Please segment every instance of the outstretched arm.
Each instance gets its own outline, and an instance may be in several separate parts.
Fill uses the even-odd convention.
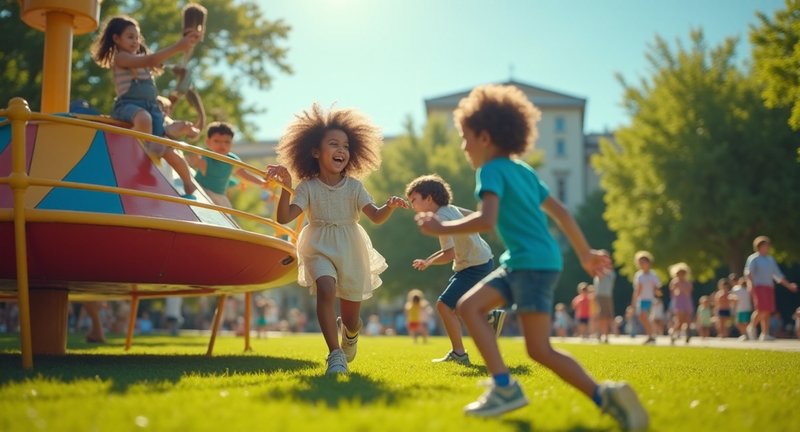
[[[135,68],[156,67],[162,65],[167,59],[180,52],[186,52],[199,42],[200,38],[200,33],[195,30],[191,30],[179,41],[175,44],[153,53],[145,55],[138,55],[129,53],[122,51],[118,51],[114,57],[114,62],[117,67],[128,68]]]
[[[580,228],[569,212],[561,202],[549,195],[542,204],[542,208],[547,215],[554,220],[569,241],[578,258],[580,259],[582,267],[592,276],[599,275],[604,273],[611,269],[611,262],[609,257],[596,250],[591,249]]]
[[[301,214],[302,210],[299,206],[290,204],[291,193],[283,187],[276,211],[276,219],[278,223],[285,224],[291,222]],[[274,179],[285,185],[292,186],[292,180],[289,171],[284,166],[278,165],[268,165],[266,171],[266,179]]]
[[[471,213],[460,219],[442,222],[438,220],[434,213],[427,212],[417,214],[415,219],[422,232],[431,235],[472,233],[490,231],[494,229],[497,220],[499,205],[499,198],[495,194],[487,192],[483,194],[479,210]]]
[[[408,208],[408,203],[402,198],[395,196],[391,196],[382,207],[378,207],[373,203],[369,203],[362,208],[363,213],[375,224],[381,224],[387,220],[393,212],[395,208]]]
[[[259,186],[259,187],[263,187],[267,186],[268,182],[264,179],[258,176],[243,168],[237,168],[233,173],[239,178],[245,180]]]
[[[431,265],[435,265],[444,264],[451,262],[455,259],[455,255],[454,248],[449,248],[445,250],[439,250],[435,252],[425,259],[415,259],[412,264],[414,268],[420,271],[424,270]]]

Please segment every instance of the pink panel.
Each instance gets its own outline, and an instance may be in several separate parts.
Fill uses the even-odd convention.
[[[132,137],[110,133],[106,133],[107,146],[119,187],[151,192],[177,197],[177,192],[156,167],[139,143]],[[150,199],[123,195],[122,202],[126,214],[148,216],[189,221],[198,221],[197,217],[189,206]]]
[[[32,155],[38,129],[38,125],[28,125],[26,131],[26,171],[29,171]],[[11,151],[11,145],[8,145],[4,151],[0,155],[0,177],[4,177],[10,174],[12,162]],[[13,196],[9,185],[0,185],[0,208],[9,208],[13,207]]]

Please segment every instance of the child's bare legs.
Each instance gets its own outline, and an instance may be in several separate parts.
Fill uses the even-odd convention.
[[[719,316],[717,322],[717,336],[720,338],[724,338],[728,336],[728,327],[727,318],[726,318]]]
[[[645,334],[650,338],[653,336],[653,328],[652,324],[649,319],[649,312],[640,312],[639,319],[644,329]]]
[[[535,361],[550,369],[563,380],[585,394],[589,399],[594,396],[597,384],[586,372],[580,364],[568,353],[554,349],[549,343],[550,325],[550,317],[548,313],[538,312],[519,313],[520,326],[523,330],[528,355]]]
[[[493,375],[508,373],[508,369],[504,363],[500,354],[495,333],[485,317],[489,311],[504,304],[505,300],[497,290],[487,285],[471,288],[460,300],[457,305],[456,311],[462,318],[473,340],[485,361],[487,369]]]
[[[188,164],[184,158],[177,154],[173,148],[167,148],[163,156],[167,163],[177,172],[183,183],[185,194],[192,194],[197,188],[194,183]]]
[[[167,148],[163,156],[167,162],[178,174],[184,185],[184,192],[189,195],[196,190],[196,186],[194,185],[189,167],[186,161],[171,148]],[[152,134],[152,116],[146,110],[142,109],[137,112],[134,117],[132,123],[132,129],[143,133]]]
[[[330,276],[323,276],[316,280],[317,290],[317,303],[316,312],[321,331],[330,352],[340,348],[336,323],[335,303],[336,299],[336,294],[335,279]]]
[[[351,331],[360,331],[360,302],[351,301],[343,299],[339,300],[342,321],[347,329]]]
[[[441,301],[437,301],[437,309],[439,313],[448,336],[451,342],[452,347],[452,351],[458,354],[462,354],[465,353],[465,349],[463,345],[461,323],[454,310]]]

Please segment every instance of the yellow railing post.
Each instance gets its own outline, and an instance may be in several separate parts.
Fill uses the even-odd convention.
[[[9,184],[13,194],[13,207],[15,248],[20,329],[22,358],[23,368],[29,369],[33,368],[31,318],[27,255],[27,245],[25,211],[25,195],[28,184],[28,177],[26,167],[26,125],[31,113],[27,103],[23,98],[12,98],[9,105],[8,114],[11,124],[11,145],[12,163]]]

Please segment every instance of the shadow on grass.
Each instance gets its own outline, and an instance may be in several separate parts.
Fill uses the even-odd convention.
[[[223,376],[231,374],[259,374],[280,371],[293,371],[320,366],[315,362],[285,358],[248,355],[228,355],[209,357],[202,355],[146,355],[124,354],[78,354],[63,356],[34,356],[35,367],[31,372],[21,369],[21,358],[19,354],[0,354],[0,386],[15,382],[20,382],[33,377],[50,379],[68,384],[74,381],[92,379],[107,380],[111,382],[110,392],[125,393],[131,386],[166,382],[176,384],[184,375],[202,375]]]
[[[456,373],[461,376],[470,377],[487,377],[489,373],[485,366],[481,365],[469,364],[471,365],[464,365],[462,370]],[[515,375],[528,374],[531,370],[530,366],[526,365],[510,366],[509,371],[512,376]]]
[[[301,377],[302,384],[296,388],[288,390],[272,390],[265,395],[268,400],[288,398],[313,405],[324,403],[331,408],[337,408],[344,402],[357,402],[362,405],[376,404],[389,405],[398,402],[403,396],[408,396],[408,392],[400,392],[366,376],[356,373],[352,373],[344,375],[322,375]]]
[[[531,420],[512,419],[504,419],[500,421],[511,427],[515,432],[527,432],[540,431],[545,429],[537,429]],[[573,432],[598,432],[615,430],[612,428],[593,428],[580,425],[572,425],[564,429],[560,429],[558,430]]]

